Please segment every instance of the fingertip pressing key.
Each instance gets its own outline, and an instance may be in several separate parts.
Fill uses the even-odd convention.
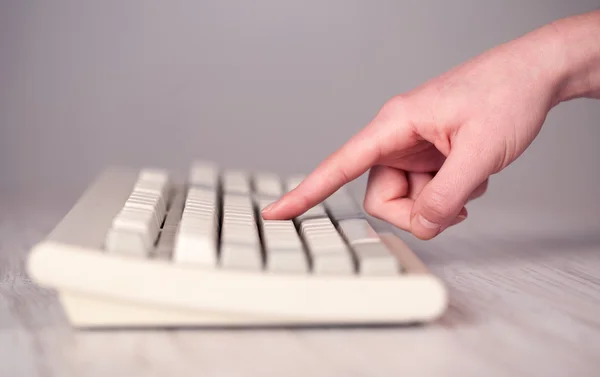
[[[277,205],[278,201],[276,201],[271,203],[261,210],[261,215],[266,215],[268,216],[272,209]]]
[[[270,204],[260,212],[264,219],[289,219],[300,215],[323,201],[343,186],[361,175],[374,165],[379,157],[379,151],[376,134],[368,129],[363,129],[339,149],[319,164],[309,175],[302,177],[297,176],[291,177],[288,183],[288,192],[278,200]]]
[[[284,184],[284,190],[285,194],[277,200],[271,203],[260,212],[264,219],[269,220],[286,220],[294,217],[309,209],[310,208],[305,208],[307,203],[298,203],[298,205],[293,205],[294,200],[289,197],[297,195],[297,188],[300,187],[307,177],[303,175],[294,175],[287,178]]]
[[[286,195],[271,203],[261,210],[261,216],[266,220],[284,220],[291,219],[306,210],[304,209],[296,207],[286,193]]]

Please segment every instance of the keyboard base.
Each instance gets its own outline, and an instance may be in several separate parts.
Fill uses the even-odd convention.
[[[241,312],[206,310],[194,306],[162,305],[156,302],[138,301],[94,293],[75,290],[75,286],[67,287],[56,287],[62,304],[70,323],[77,328],[150,328],[213,327],[223,328],[236,327],[295,327],[401,325],[430,322],[442,314],[447,304],[447,299],[444,287],[427,269],[401,239],[391,233],[379,234],[406,269],[406,276],[395,278],[408,283],[415,275],[430,288],[437,289],[437,294],[424,290],[419,302],[415,301],[415,290],[420,291],[418,284],[413,284],[407,289],[399,289],[393,300],[409,303],[392,319],[367,316],[347,316],[342,313],[338,316],[292,315],[281,315],[255,312]],[[402,292],[408,293],[403,298]]]
[[[423,325],[426,321],[392,321],[388,323],[367,321],[342,323],[338,321],[307,321],[303,319],[292,319],[260,318],[243,315],[233,315],[229,313],[203,312],[196,312],[168,309],[100,299],[69,292],[63,292],[60,296],[61,304],[67,315],[71,326],[80,330],[141,329],[274,329],[280,328],[295,329],[329,328],[398,327],[403,327]]]

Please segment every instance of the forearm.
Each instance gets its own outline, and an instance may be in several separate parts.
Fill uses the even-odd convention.
[[[561,73],[562,77],[556,95],[557,102],[561,102],[576,98],[600,98],[600,10],[558,20],[547,26],[553,31],[556,42],[562,52],[562,58],[557,60],[562,64]]]

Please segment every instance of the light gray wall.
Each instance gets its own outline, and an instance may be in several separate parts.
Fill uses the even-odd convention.
[[[5,1],[0,4],[0,181],[3,190],[82,188],[107,164],[157,165],[184,170],[193,158],[208,158],[229,166],[270,169],[280,172],[307,171],[367,123],[387,98],[406,90],[495,45],[518,36],[554,19],[600,7],[599,0],[575,0],[483,1],[479,0],[371,1],[330,0],[326,1],[105,1],[85,2],[56,0],[52,1]],[[472,205],[473,224],[503,224],[522,231],[534,220],[559,229],[586,229],[600,224],[600,166],[600,102],[580,100],[560,106],[551,113],[540,137],[520,160],[493,180],[488,197]]]

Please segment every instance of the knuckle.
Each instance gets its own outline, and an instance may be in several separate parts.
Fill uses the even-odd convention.
[[[344,165],[345,166],[341,166],[336,170],[337,172],[337,180],[340,186],[341,185],[348,183],[353,179],[348,171],[348,168]]]
[[[405,109],[407,100],[404,95],[396,95],[384,103],[380,110],[379,115],[383,117],[388,118],[396,116],[400,113]]]
[[[489,180],[486,179],[479,187],[477,190],[479,195],[482,195],[487,192],[489,185]]]
[[[488,184],[489,180],[486,179],[486,180],[473,191],[469,197],[469,200],[473,200],[478,198],[482,196],[487,192],[489,183]]]

